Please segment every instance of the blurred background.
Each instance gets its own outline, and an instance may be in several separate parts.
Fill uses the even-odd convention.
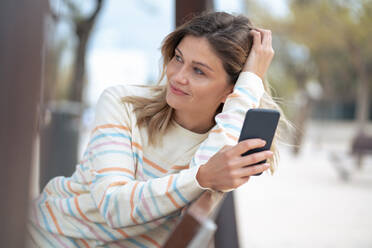
[[[240,247],[372,247],[372,149],[371,100],[370,95],[372,88],[372,0],[312,0],[216,0],[212,1],[150,0],[87,0],[83,1],[65,0],[50,0],[43,28],[44,32],[42,83],[39,111],[38,133],[36,137],[30,192],[33,198],[50,178],[57,175],[71,175],[85,147],[94,116],[94,106],[103,90],[112,85],[132,83],[141,84],[153,84],[157,82],[160,70],[160,46],[163,38],[181,22],[183,17],[192,10],[212,10],[247,15],[256,26],[272,30],[275,56],[267,76],[275,96],[295,128],[285,134],[288,143],[281,145],[281,161],[276,173],[253,178],[235,192],[235,205]]]

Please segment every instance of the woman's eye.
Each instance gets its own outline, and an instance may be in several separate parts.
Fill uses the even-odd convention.
[[[175,57],[176,61],[181,62],[182,62],[182,60],[180,56],[179,55],[175,55]]]
[[[194,67],[195,74],[196,73],[200,75],[204,75],[204,72],[199,69],[200,68]]]

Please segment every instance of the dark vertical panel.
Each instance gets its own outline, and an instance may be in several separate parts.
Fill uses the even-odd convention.
[[[185,19],[189,19],[186,17],[190,17],[195,14],[198,14],[204,11],[209,10],[213,10],[213,0],[176,0],[175,9],[176,7],[176,18],[175,22],[177,27],[183,23],[184,23]]]
[[[0,218],[1,222],[0,231],[0,241],[1,247],[23,247],[26,230],[25,225],[32,158],[32,148],[36,132],[37,114],[37,105],[40,98],[41,78],[43,27],[43,15],[47,8],[47,0],[2,0],[0,10],[0,138],[0,152],[1,162],[0,185]]]
[[[226,197],[219,211],[216,221],[217,226],[217,230],[215,234],[215,248],[223,248],[227,247],[232,248],[238,248],[239,246],[237,229],[236,222],[235,210],[233,192],[229,192]]]

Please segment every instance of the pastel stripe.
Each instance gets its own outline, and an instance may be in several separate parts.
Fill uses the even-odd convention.
[[[148,231],[152,230],[147,226],[149,225],[145,224],[143,224],[147,222],[145,218],[141,212],[139,210],[137,206],[135,209],[137,215],[141,218],[142,222],[142,226]]]
[[[80,208],[78,200],[78,197],[75,197],[74,199],[74,203],[77,210],[81,217],[85,220],[89,222],[91,222],[87,217],[82,211]]]
[[[115,128],[121,129],[126,131],[130,131],[131,130],[127,127],[122,125],[112,124],[105,124],[103,125],[97,126],[91,131],[91,135],[92,134],[98,130],[100,129]]]
[[[191,161],[191,166],[189,167],[193,167],[197,166],[196,159],[195,161],[196,157],[194,155]]]
[[[232,124],[228,124],[222,123],[224,124],[220,124],[225,128],[231,129],[240,133],[241,129],[238,127]]]
[[[89,183],[87,179],[85,177],[83,171],[82,171],[78,169],[78,171],[77,169],[78,173],[81,177],[83,181],[83,183]]]
[[[30,224],[32,225],[34,230],[36,230],[37,233],[51,246],[49,247],[56,247],[56,245],[50,240],[41,232],[37,226],[36,226],[31,222]]]
[[[244,120],[244,118],[239,115],[238,116],[236,115],[225,113],[221,113],[217,115],[216,118],[219,119],[232,120],[230,119],[238,121],[240,123],[242,123]]]
[[[63,235],[63,233],[61,229],[53,212],[50,206],[48,200],[47,202],[46,200],[45,205],[52,219],[57,230],[60,235]]]
[[[46,216],[43,211],[41,207],[41,204],[43,203],[39,203],[38,208],[39,208],[39,212],[41,213],[45,228],[46,228],[48,232],[52,233],[52,231],[50,227],[47,219]],[[46,198],[46,194],[44,194],[44,195],[43,199],[44,198],[43,202],[44,202]]]
[[[141,237],[154,245],[159,248],[161,248],[161,246],[153,239],[147,235],[143,234],[139,236]]]
[[[76,216],[73,212],[69,200],[70,202],[70,199],[67,199],[63,200],[59,200],[59,208],[63,210],[61,211],[64,212],[63,209],[62,201],[66,201],[67,203],[68,210],[71,216],[76,217]],[[68,224],[71,224],[77,231],[78,232],[86,239],[89,238],[82,232],[81,228],[79,228],[71,222]],[[73,239],[72,241],[76,247],[80,247]],[[56,206],[57,209],[56,201],[54,201],[54,205]]]
[[[236,141],[238,141],[238,138],[233,135],[230,134],[226,132],[225,133],[227,136],[228,137],[233,140]],[[223,132],[222,128],[217,128],[219,129],[214,129],[211,131],[209,132],[214,133],[219,133]]]
[[[155,199],[152,189],[151,184],[153,182],[149,181],[148,184],[148,188],[152,201],[154,204],[156,211],[157,209],[158,216],[163,216],[163,215],[160,210],[156,200]]]
[[[153,162],[149,160],[145,157],[143,157],[143,161],[155,169],[165,174],[165,173],[169,172],[168,171],[158,165]]]
[[[107,167],[97,170],[98,173],[110,172],[115,171],[125,172],[131,175],[132,176],[134,176],[134,172],[126,168],[120,167]]]
[[[119,150],[107,150],[99,152],[98,152],[95,154],[91,156],[89,160],[92,161],[98,157],[103,155],[112,154],[121,154],[126,155],[130,157],[132,157],[132,154],[128,152]]]
[[[82,220],[78,218],[77,217],[77,221],[81,224],[87,227],[92,234],[97,238],[97,240],[104,242],[106,240],[98,234],[94,229],[93,227],[92,227],[88,224]]]
[[[105,199],[105,204],[103,210],[103,216],[106,216],[107,214],[108,206],[110,201],[111,195],[112,194],[107,194],[105,198],[105,195],[103,199]],[[99,207],[100,209],[100,206]]]
[[[173,187],[172,187],[173,189],[179,197],[184,203],[184,204],[188,204],[189,202],[181,193],[178,189],[177,186],[177,181],[179,177],[180,176],[176,176],[174,181],[173,183]]]
[[[258,101],[256,97],[255,97],[247,90],[241,87],[235,87],[235,90],[237,90],[243,93],[249,97],[253,102],[257,102]]]
[[[112,226],[114,226],[112,216],[110,212],[107,213],[109,224]]]
[[[229,94],[227,98],[231,98],[229,99],[240,97],[240,95],[236,93],[233,93]]]
[[[80,194],[72,189],[71,185],[71,181],[68,180],[67,182],[67,186],[70,191],[71,192],[75,194],[76,195],[80,195]]]
[[[171,167],[171,169],[176,170],[182,170],[187,169],[191,166],[189,165],[175,165]]]
[[[111,137],[116,137],[123,138],[127,139],[131,141],[131,137],[127,135],[125,135],[121,133],[103,133],[105,134],[101,134],[97,135],[94,137],[89,141],[89,145],[90,145],[96,141],[97,140],[102,139],[100,138]]]
[[[134,178],[130,176],[129,177],[126,173],[116,172],[117,173],[111,172],[106,172],[108,173],[103,173],[97,174],[95,175],[95,179],[91,182],[94,183],[95,183],[102,179],[104,179],[106,177],[116,176],[117,177],[125,177],[129,179],[129,181],[133,181]]]
[[[102,203],[105,198],[105,196],[107,192],[111,187],[118,186],[122,186],[128,183],[127,181],[116,181],[118,182],[114,182],[108,185],[99,204],[98,207],[99,208],[101,207]]]
[[[137,158],[137,159],[142,166],[143,166],[143,162],[142,158],[137,154],[139,153],[133,152],[133,157]]]
[[[84,152],[84,156],[85,156],[94,150],[101,147],[112,145],[117,145],[121,146],[132,149],[131,148],[130,144],[122,142],[116,141],[110,141],[108,142],[104,142],[91,147],[92,148],[87,149],[85,153]]]
[[[166,191],[166,195],[173,204],[177,209],[181,208],[181,206],[177,203],[169,192],[169,189],[172,183],[173,177],[173,175],[171,175],[168,181],[167,189]]]
[[[66,192],[69,197],[70,197],[74,196],[66,189],[65,185],[66,183],[65,184],[66,179],[64,178],[61,179],[61,184],[62,188],[64,191],[65,192]]]
[[[56,180],[53,181],[53,187],[54,185],[55,192],[59,192],[62,196],[63,198],[67,198],[68,197],[62,189],[60,184],[61,178],[62,177],[57,177]]]
[[[198,151],[198,152],[208,150],[206,151],[216,152],[221,148],[214,146],[207,146],[201,145]]]
[[[90,248],[89,244],[83,239],[79,239],[79,241],[81,241],[86,248]]]
[[[132,238],[126,240],[142,248],[149,248],[138,241]]]
[[[105,234],[113,240],[117,240],[117,239],[114,235],[104,228],[101,224],[97,223],[96,222],[97,227],[102,230]]]
[[[137,168],[136,174],[138,178],[139,179],[143,181],[146,181],[146,179],[144,175],[141,171],[141,168]]]
[[[158,176],[147,170],[148,169],[143,168],[144,175],[145,173],[146,175],[151,177],[154,178],[158,178]]]
[[[74,244],[75,247],[80,248],[80,247],[73,238],[66,238],[73,244]]]
[[[143,150],[142,146],[138,143],[134,142],[132,142],[132,146],[133,146],[139,149],[139,150]]]
[[[135,209],[138,216],[140,216],[141,219],[143,223],[146,223],[147,221],[143,214],[142,213],[139,209],[139,206],[136,206]],[[143,190],[145,186],[145,184],[142,184],[138,194],[139,202],[141,201],[143,194]],[[150,228],[146,225],[143,226],[148,230],[150,230]]]
[[[116,231],[120,233],[124,238],[128,238],[129,236],[126,232],[120,229],[116,229]]]
[[[55,217],[54,214],[51,209],[49,205],[48,201],[46,201],[45,204],[50,216],[51,216],[52,220],[54,223],[59,234],[62,235],[63,235],[63,234]],[[64,247],[69,248],[60,238],[55,235],[51,235]],[[51,230],[50,232],[52,233]]]
[[[71,216],[72,216],[76,217],[77,216],[73,213],[70,202],[69,199],[70,201],[70,198],[65,200],[67,204],[67,208]],[[61,201],[60,202],[61,204]]]
[[[133,214],[134,208],[134,204],[133,200],[136,188],[138,186],[139,182],[136,182],[133,188],[131,193],[130,200],[131,211],[130,216],[132,220],[135,224],[139,224],[135,218],[134,218]]]
[[[144,208],[146,212],[149,216],[151,220],[154,220],[154,222],[156,225],[160,225],[160,223],[157,219],[156,221],[155,218],[152,214],[151,210],[146,200],[145,199],[144,195],[143,193],[141,197],[141,201],[143,204]]]

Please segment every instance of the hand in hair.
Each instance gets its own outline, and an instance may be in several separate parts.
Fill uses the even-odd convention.
[[[252,30],[251,29],[250,33],[253,37],[253,42],[252,47],[242,71],[247,71],[252,72],[259,76],[262,80],[266,72],[269,67],[274,56],[274,51],[272,47],[272,35],[270,30],[256,28]]]
[[[250,176],[265,171],[270,167],[269,163],[250,166],[271,157],[274,154],[270,151],[257,152],[247,156],[240,156],[246,151],[265,146],[265,141],[258,139],[249,139],[244,141],[243,141],[234,146],[225,146],[218,152],[205,164],[200,167],[198,172],[196,178],[201,186],[207,188],[219,191],[229,191],[238,187],[245,183],[249,180]]]

